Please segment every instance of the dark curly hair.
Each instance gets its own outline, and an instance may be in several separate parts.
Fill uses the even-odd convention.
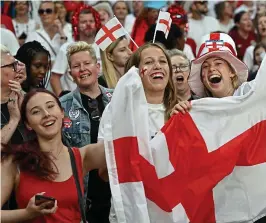
[[[38,41],[31,41],[33,42],[28,42],[24,44],[19,48],[15,57],[18,60],[24,63],[26,67],[27,78],[26,79],[22,84],[22,88],[25,92],[29,92],[30,90],[31,89],[36,87],[41,88],[45,88],[48,83],[50,78],[51,62],[51,57],[49,51],[44,48]],[[34,82],[31,75],[30,69],[33,58],[39,53],[43,53],[47,55],[49,64],[48,71],[43,79],[38,86],[34,86]]]

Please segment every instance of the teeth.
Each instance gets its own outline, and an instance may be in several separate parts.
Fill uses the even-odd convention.
[[[211,79],[216,78],[220,78],[220,76],[215,74],[213,75],[212,75],[208,78]]]
[[[159,78],[157,77],[162,78],[163,78],[163,74],[161,73],[155,73],[154,75],[153,73],[151,77],[154,78]]]
[[[49,126],[53,124],[54,124],[55,121],[50,121],[46,123],[45,122],[44,126]]]
[[[83,74],[85,75],[80,75],[81,80],[82,79],[85,79],[89,77],[91,75],[89,74]]]

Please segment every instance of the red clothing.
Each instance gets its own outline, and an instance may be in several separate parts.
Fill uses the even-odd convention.
[[[75,11],[79,8],[84,5],[84,2],[82,1],[78,2],[74,1],[64,1],[64,5],[67,11],[68,12]]]
[[[12,20],[9,16],[2,14],[1,17],[1,25],[4,25],[4,28],[8,29],[14,33],[15,34],[14,26],[13,25]]]
[[[187,44],[190,46],[195,57],[196,57],[196,51],[197,47],[195,41],[191,38],[187,38],[186,43]]]
[[[237,57],[241,60],[243,60],[244,55],[247,48],[256,40],[256,36],[255,36],[254,32],[250,32],[247,39],[242,38],[239,34],[237,30],[238,29],[232,29],[229,33],[229,34],[234,41],[236,46],[237,53]]]
[[[77,191],[73,175],[67,180],[62,182],[55,182],[42,179],[34,175],[21,171],[20,174],[20,181],[16,192],[16,196],[17,202],[19,209],[25,209],[30,199],[36,194],[42,192],[47,192],[43,195],[54,197],[57,201],[58,208],[55,214],[41,216],[26,222],[29,223],[57,223],[61,222],[68,223],[80,223],[81,219],[81,215],[79,207]],[[78,148],[73,148],[74,155],[75,157],[80,184],[82,189],[83,181],[82,168],[82,164],[80,152]]]
[[[132,38],[136,43],[139,47],[143,45],[145,43],[144,41],[145,35],[147,31],[149,28],[148,24],[147,24],[146,20],[139,21],[137,18],[133,27],[131,38],[132,36]],[[130,45],[130,47],[132,51],[135,51],[137,48],[133,42],[131,40]]]

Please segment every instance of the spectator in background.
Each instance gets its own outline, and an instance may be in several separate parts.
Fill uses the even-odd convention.
[[[151,25],[155,24],[159,14],[159,10],[165,6],[167,2],[161,1],[145,1],[144,3],[144,7],[142,11],[138,17],[136,18],[131,35],[132,39],[135,41],[138,46],[142,46],[144,43],[145,34]],[[136,50],[136,46],[131,41],[130,46],[130,47],[132,51]]]
[[[17,39],[14,33],[9,30],[5,28],[0,27],[2,28],[0,28],[1,40],[1,44],[7,47],[9,50],[11,54],[11,55],[15,55],[17,51],[19,48],[19,44]]]
[[[189,25],[188,36],[196,41],[197,47],[199,47],[201,37],[212,32],[217,31],[220,29],[218,21],[214,18],[206,15],[208,11],[208,1],[190,1],[192,2],[188,2],[189,6],[188,6],[191,12],[191,16],[188,20],[189,22],[188,27]]]
[[[14,2],[15,8],[15,18],[12,20],[15,31],[16,36],[18,39],[20,46],[24,44],[27,37],[29,33],[34,31],[39,27],[33,19],[30,19],[30,15],[29,13],[31,6],[31,1],[16,1]]]
[[[122,25],[125,27],[125,20],[126,16],[130,13],[129,7],[127,3],[128,2],[122,1],[116,1],[113,6],[113,10],[114,14]]]
[[[33,42],[28,42],[21,46],[17,52],[16,57],[16,59],[24,63],[26,67],[26,79],[22,84],[22,88],[25,92],[29,92],[31,89],[36,88],[46,88],[49,82],[51,67],[51,60],[49,51],[44,48],[40,43],[36,41],[31,41]]]
[[[101,116],[106,105],[110,102],[113,90],[101,87],[98,83],[98,76],[100,69],[99,62],[98,64],[95,52],[91,45],[81,41],[71,44],[67,50],[67,59],[70,67],[70,71],[73,78],[77,85],[76,89],[60,98],[61,103],[65,113],[65,120],[71,124],[64,127],[63,132],[65,144],[72,147],[80,147],[97,142],[98,129]],[[87,207],[87,220],[91,223],[108,222],[110,207],[110,202],[111,194],[109,184],[102,181],[98,175],[98,170],[92,170],[89,175],[89,183],[87,177],[85,180],[85,198],[88,198]]]
[[[170,29],[167,39],[165,39],[165,35],[163,32],[159,31],[156,32],[156,36],[155,41],[158,42],[162,43],[168,50],[177,49],[184,52],[189,59],[190,61],[194,59],[194,55],[190,47],[190,46],[185,43],[185,38],[184,33],[176,24],[172,23]],[[156,24],[155,24],[151,26],[146,33],[145,38],[145,42],[151,42],[153,39],[154,34],[155,30]]]
[[[21,89],[20,82],[16,81],[16,77],[18,72],[18,61],[14,58],[6,47],[0,44],[1,50],[1,144],[20,144],[30,139],[33,136],[30,134],[26,134],[27,132],[25,127],[20,121],[20,107],[23,99],[23,95]]]
[[[231,5],[228,1],[222,1],[215,4],[215,9],[216,17],[218,20],[220,27],[220,31],[223,32],[227,33],[233,28],[234,24],[234,22],[232,18],[233,16],[233,9]]]
[[[252,63],[254,64],[252,69],[250,73],[249,74],[248,81],[250,81],[254,80],[257,74],[257,73],[262,61],[266,54],[266,46],[261,43],[258,43],[255,47],[253,53],[254,62]]]
[[[184,49],[185,54],[191,59],[189,55],[185,52],[190,51],[189,47],[190,47],[195,57],[196,53],[196,45],[195,41],[191,38],[187,37],[188,29],[188,19],[186,11],[183,8],[179,3],[176,3],[172,5],[166,10],[170,13],[172,19],[172,23],[177,25],[184,33],[184,35],[186,39],[186,43]],[[182,49],[181,51],[183,51]]]
[[[67,12],[64,4],[63,1],[56,1],[55,3],[55,7],[57,12],[58,18],[62,25],[63,29],[64,32],[66,36],[68,36],[72,37],[72,25],[66,21],[67,17]]]
[[[131,56],[132,52],[129,48],[129,42],[126,36],[122,36],[108,46],[105,51],[101,51],[102,69],[103,75],[108,87],[114,89],[119,79],[124,75],[125,71],[125,65],[130,56]]]
[[[199,99],[199,97],[195,95],[195,94],[190,88],[188,81],[190,70],[190,62],[186,55],[181,51],[177,49],[173,49],[173,50],[168,51],[168,53],[171,59],[172,69],[173,75],[172,77],[176,90],[178,101],[190,101],[195,99]]]
[[[132,3],[133,12],[127,15],[125,21],[125,26],[124,26],[126,30],[127,30],[129,34],[131,34],[133,27],[134,24],[136,19],[140,14],[143,9],[144,6],[143,1],[133,0]]]
[[[65,34],[61,23],[57,17],[57,13],[55,5],[56,4],[52,1],[42,1],[39,8],[38,12],[41,19],[42,24],[42,28],[39,29],[29,34],[26,40],[26,42],[34,41],[35,40],[41,43],[50,53],[52,62],[54,61],[59,50],[61,45],[67,41],[71,41],[72,37]]]
[[[266,5],[265,1],[257,1],[257,14],[262,14],[266,13]]]
[[[253,31],[253,26],[249,13],[245,11],[240,12],[234,16],[234,20],[235,26],[230,30],[229,34],[232,38],[234,41],[236,45],[237,55],[240,60],[243,60],[244,55],[247,48],[254,43],[256,39],[255,35]]]
[[[255,17],[257,8],[256,7],[256,1],[242,1],[240,6],[235,9],[234,12],[235,15],[242,11],[248,12],[250,16],[251,19],[254,19]]]
[[[2,29],[3,28],[5,28],[9,30],[15,34],[15,30],[13,25],[12,20],[9,16],[2,14],[1,15],[1,19],[0,19]]]
[[[257,33],[257,43],[262,43],[265,47],[266,45],[266,12],[265,12],[261,14],[257,14],[254,22]],[[254,45],[250,45],[246,50],[244,56],[243,61],[248,67],[250,72],[252,71],[254,63],[254,50],[255,46]]]
[[[95,36],[97,32],[101,26],[100,15],[93,7],[84,5],[76,11],[72,18],[73,34],[76,41],[84,41],[92,45],[96,53],[97,60],[100,64],[100,54],[98,46],[94,42]],[[52,68],[51,85],[53,90],[57,96],[63,91],[72,91],[76,89],[77,85],[73,81],[72,77],[68,71],[68,64],[66,54],[67,48],[72,42],[67,42],[61,47],[57,56],[54,64]]]
[[[112,19],[114,15],[113,16],[113,11],[111,6],[109,2],[100,2],[93,6],[96,11],[100,14],[101,24],[104,25],[111,19]]]
[[[67,11],[68,21],[71,22],[72,17],[76,10],[77,10],[81,7],[84,6],[84,1],[81,1],[77,0],[73,1],[69,0],[70,1],[63,1],[66,9]]]

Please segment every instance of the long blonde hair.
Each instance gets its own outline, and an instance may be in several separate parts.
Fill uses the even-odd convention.
[[[164,93],[163,103],[165,107],[165,120],[168,120],[173,107],[178,103],[178,98],[177,100],[176,92],[173,81],[172,77],[173,75],[171,62],[170,58],[162,44],[154,43],[146,43],[139,48],[132,54],[130,58],[127,62],[125,68],[125,72],[126,72],[133,66],[134,66],[138,68],[140,63],[141,54],[143,50],[151,47],[155,47],[161,49],[165,55],[168,62],[169,68],[169,72],[170,74],[168,82],[166,87]]]
[[[108,55],[108,54],[112,54],[113,50],[116,48],[120,41],[126,38],[125,36],[122,36],[108,46],[105,51],[102,51],[100,52],[102,64],[102,72],[105,79],[107,83],[108,88],[115,88],[116,85],[120,77],[117,76],[116,70],[114,66],[112,61],[109,60]]]

